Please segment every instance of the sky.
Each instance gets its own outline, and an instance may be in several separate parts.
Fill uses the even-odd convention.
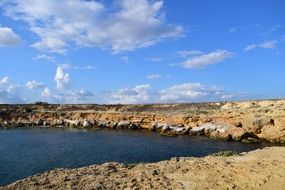
[[[224,101],[258,99],[285,98],[285,0],[279,0],[166,0],[10,0],[0,0],[0,103],[30,103],[38,101],[43,101],[51,103],[91,103],[106,104],[165,103],[211,101]]]

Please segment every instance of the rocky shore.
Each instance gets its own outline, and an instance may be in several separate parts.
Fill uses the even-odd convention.
[[[21,105],[0,105],[0,128],[33,126],[42,127],[59,127],[92,128],[103,129],[108,128],[116,130],[124,129],[135,130],[147,130],[169,136],[190,135],[201,135],[218,139],[238,141],[249,143],[257,143],[261,141],[267,141],[277,143],[285,143],[285,100],[265,100],[261,101],[231,102],[196,103],[186,104],[160,104],[138,105],[66,105],[46,104],[42,103]],[[285,147],[272,147],[227,157],[230,154],[217,154],[221,156],[209,156],[202,158],[175,158],[157,163],[126,165],[118,163],[108,163],[101,165],[96,165],[75,169],[57,169],[40,174],[18,181],[0,189],[102,189],[282,189],[285,185]]]
[[[246,142],[250,143],[254,142],[267,141],[277,143],[285,143],[285,100],[264,100],[262,101],[231,102],[196,103],[186,104],[160,104],[138,105],[62,105],[38,103],[39,104],[13,105],[0,105],[0,127],[4,128],[15,127],[33,126],[54,127],[98,128],[125,129],[134,129],[132,130],[142,129],[161,133],[159,134],[168,136],[189,135],[199,135],[208,136],[211,138]]]
[[[202,158],[173,158],[170,160],[156,163],[129,165],[125,165],[118,163],[108,163],[101,165],[93,165],[86,167],[75,169],[57,169],[40,174],[18,181],[0,189],[5,190],[29,189],[30,190],[53,189],[112,189],[167,189],[171,190],[190,189],[246,189],[250,190],[267,189],[269,190],[274,189],[278,190],[284,189],[285,183],[285,147],[271,147],[250,152],[232,156],[209,156]]]

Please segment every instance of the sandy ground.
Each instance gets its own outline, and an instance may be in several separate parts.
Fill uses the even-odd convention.
[[[168,161],[164,161],[156,163],[131,165],[129,166],[117,163],[108,163],[101,165],[93,165],[77,169],[57,169],[41,174],[36,175],[9,185],[0,189],[53,189],[146,189],[255,189],[264,189],[273,190],[284,189],[285,185],[285,147],[271,147],[257,150],[239,155],[227,157],[219,156],[209,156],[202,158],[174,158]]]

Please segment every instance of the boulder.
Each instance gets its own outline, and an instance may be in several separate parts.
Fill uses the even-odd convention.
[[[35,121],[35,125],[40,126],[44,124],[44,121],[41,119],[39,119]]]
[[[64,120],[60,119],[61,120],[58,120],[54,123],[57,125],[64,125]]]
[[[79,127],[81,123],[79,120],[73,120],[65,119],[64,122],[67,123],[68,126],[71,127]]]
[[[174,137],[179,135],[174,131],[172,130],[163,130],[165,131],[160,131],[160,135],[165,136]]]
[[[234,122],[234,126],[240,128],[244,125],[240,122],[236,122],[235,124]]]
[[[160,132],[163,133],[168,132],[166,131],[170,130],[170,127],[167,125],[163,125],[161,128]]]
[[[148,129],[151,131],[155,131],[160,132],[162,130],[168,130],[169,125],[155,122],[154,122],[150,125],[152,126]]]
[[[160,133],[161,135],[166,136],[174,136],[183,135],[189,132],[190,128],[191,127],[177,126],[169,125],[165,125],[161,128]]]
[[[221,139],[226,141],[230,141],[233,140],[232,135],[228,133],[221,133],[218,131],[214,131],[210,133],[210,138],[217,139]]]
[[[260,139],[256,138],[249,137],[247,138],[242,140],[243,143],[260,143]]]
[[[98,122],[97,125],[99,128],[107,128],[107,123],[105,122]]]
[[[232,127],[228,129],[227,134],[231,135],[231,138],[235,141],[241,141],[241,136],[245,134],[246,132],[246,130],[242,128]]]
[[[128,121],[121,121],[117,123],[116,129],[124,129],[128,128],[131,123]]]
[[[261,130],[265,125],[262,119],[258,118],[253,121],[253,126],[251,132],[253,132],[257,134],[261,133]]]
[[[107,122],[106,124],[108,128],[115,129],[116,129],[118,122]]]
[[[84,128],[88,128],[92,127],[91,121],[90,123],[88,120],[84,120],[82,123],[82,125]]]
[[[275,122],[274,119],[270,119],[267,123],[267,125],[274,126],[275,126]]]
[[[135,130],[140,128],[139,124],[131,123],[128,127],[128,129],[135,129]]]
[[[251,132],[246,132],[242,135],[241,136],[241,140],[248,138],[257,138],[259,137],[255,134]]]
[[[201,126],[192,128],[189,132],[190,135],[209,135],[214,131],[218,131],[220,133],[225,133],[228,129],[229,127],[226,125],[219,125],[211,123],[206,123]]]
[[[154,132],[156,131],[156,123],[152,123],[148,129],[149,131]]]
[[[175,131],[176,134],[181,135],[188,134],[191,128],[191,127],[186,126],[188,127],[182,126],[170,126],[170,129],[174,131]]]
[[[44,125],[45,127],[50,125],[49,124],[47,121],[44,121],[43,123],[43,127]]]

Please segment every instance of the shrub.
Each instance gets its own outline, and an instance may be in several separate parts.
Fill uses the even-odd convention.
[[[210,156],[220,156],[227,157],[237,155],[238,155],[240,154],[235,151],[222,151],[220,152],[210,154]]]
[[[43,102],[39,101],[34,103],[36,105],[48,105],[48,102]]]

